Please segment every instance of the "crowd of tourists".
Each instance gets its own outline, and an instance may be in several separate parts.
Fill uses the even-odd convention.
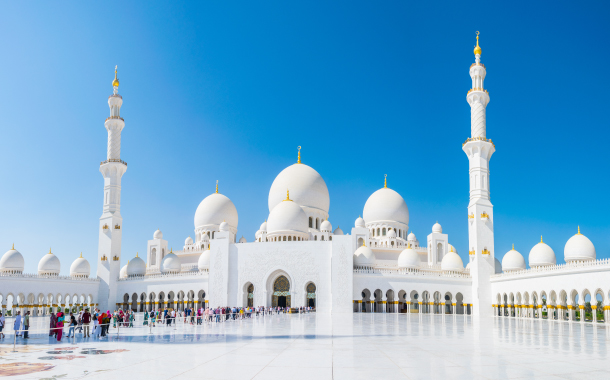
[[[197,325],[218,323],[268,315],[281,314],[290,312],[305,313],[315,310],[311,307],[290,308],[276,307],[232,307],[204,308],[186,308],[182,310],[168,309],[154,310],[147,312],[143,312],[143,326],[155,327],[157,324],[169,326],[181,320],[184,324]],[[115,328],[134,328],[136,311],[117,309],[112,314],[109,310],[103,312],[96,308],[91,314],[89,307],[85,309],[77,313],[51,312],[49,319],[49,335],[61,342],[66,325],[68,329],[67,338],[75,337],[75,333],[82,333],[83,338],[94,337],[106,337],[111,325]],[[18,310],[12,327],[18,337],[29,338],[30,318],[30,311],[26,311],[23,317]],[[0,340],[5,337],[3,330],[6,322],[4,315],[0,314]]]

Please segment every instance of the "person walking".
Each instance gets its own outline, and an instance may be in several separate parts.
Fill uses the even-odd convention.
[[[76,319],[72,312],[70,312],[69,321],[68,320],[69,330],[67,338],[70,338],[75,336],[75,328],[77,324]]]
[[[83,337],[90,337],[90,330],[91,314],[89,313],[89,309],[87,308],[83,314],[82,321],[84,328],[83,333]]]
[[[5,319],[4,315],[0,312],[0,339],[3,339],[5,336],[3,332],[2,333],[5,323]]]
[[[64,320],[64,313],[62,312],[58,312],[57,317],[56,329],[57,333],[57,340],[58,342],[61,341],[62,336],[63,332]]]
[[[30,311],[27,311],[24,318],[24,339],[25,339],[29,338],[28,330],[30,325]]]
[[[16,336],[21,336],[20,332],[19,332],[21,328],[22,318],[20,311],[17,311],[17,314],[14,323],[14,329]]]

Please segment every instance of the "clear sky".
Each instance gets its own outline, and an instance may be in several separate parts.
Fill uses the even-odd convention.
[[[491,101],[487,109],[487,136],[495,142],[497,150],[491,161],[491,198],[494,208],[496,257],[500,259],[512,245],[526,257],[542,234],[562,262],[565,242],[580,229],[596,246],[598,257],[610,257],[608,113],[610,98],[609,2],[536,2],[480,3],[391,1],[299,2],[89,2],[4,2],[0,26],[2,89],[0,95],[2,154],[0,165],[0,247],[7,251],[13,242],[26,258],[26,272],[36,272],[39,259],[51,248],[62,261],[62,275],[81,251],[95,268],[104,186],[98,163],[106,158],[106,119],[114,65],[118,65],[124,120],[121,157],[130,165],[122,180],[123,262],[146,250],[146,242],[159,227],[173,249],[181,249],[187,236],[193,236],[193,219],[198,203],[213,191],[217,179],[222,193],[233,199],[239,214],[238,236],[249,240],[268,215],[267,195],[274,178],[284,168],[296,162],[298,145],[302,146],[302,160],[322,174],[330,191],[330,222],[349,233],[368,196],[383,185],[383,176],[388,173],[388,186],[404,196],[410,211],[410,228],[422,242],[437,220],[466,263],[468,259],[467,239],[468,161],[460,146],[470,134],[470,110],[465,97],[470,86],[469,67],[474,60],[475,31],[479,30]]]

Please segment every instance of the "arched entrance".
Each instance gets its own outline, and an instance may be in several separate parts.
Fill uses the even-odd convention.
[[[275,280],[273,284],[272,307],[290,307],[291,303],[290,292],[290,284],[287,278],[283,274]]]
[[[309,307],[315,308],[316,306],[316,287],[314,283],[308,283],[306,287],[306,306]]]

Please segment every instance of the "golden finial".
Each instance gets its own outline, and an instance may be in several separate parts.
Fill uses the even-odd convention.
[[[170,253],[173,253],[173,248],[174,247],[170,248]]]
[[[48,253],[48,254],[52,254],[51,247]]]
[[[119,65],[115,66],[115,77],[112,83],[112,86],[115,87],[119,87],[119,81],[117,77],[117,72],[118,66]]]
[[[287,188],[287,199],[286,197],[285,201],[292,201],[289,197],[289,191]]]
[[[387,188],[387,174],[385,174],[384,179],[384,188]]]
[[[14,242],[12,245],[12,248],[10,249],[14,250],[15,249],[14,246]]]
[[[216,182],[216,193],[218,193],[218,179]]]
[[[514,242],[512,245],[512,250],[514,251],[515,250],[514,247]]]
[[[580,228],[578,225],[578,235],[582,234],[580,232]]]
[[[477,55],[481,55],[482,51],[481,47],[479,45],[479,31],[476,32],[477,35],[476,40],[477,40],[477,44],[475,48],[474,49],[474,54]]]
[[[136,257],[140,257],[137,255],[139,255],[138,251],[136,254]]]
[[[80,258],[84,257],[82,255],[82,251],[80,254]]]
[[[301,146],[298,146],[298,159],[297,163],[301,164],[299,163],[301,163],[301,156],[300,154]]]
[[[541,243],[543,243],[543,239],[541,234]]]
[[[361,246],[366,247],[366,244],[364,239],[363,241],[363,245]]]

